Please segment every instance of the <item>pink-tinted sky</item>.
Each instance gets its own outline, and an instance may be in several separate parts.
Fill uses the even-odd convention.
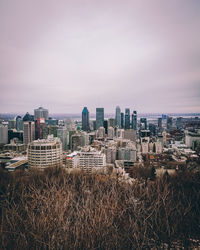
[[[192,0],[85,0],[0,0],[0,112],[31,112],[40,105],[49,109],[51,113],[80,113],[83,106],[87,106],[90,112],[95,112],[95,107],[104,107],[106,112],[114,112],[115,106],[119,105],[123,110],[127,106],[140,112],[200,112],[200,0]]]

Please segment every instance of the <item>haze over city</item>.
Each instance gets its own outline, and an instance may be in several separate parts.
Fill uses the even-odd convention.
[[[199,31],[200,23],[200,1],[194,0],[160,1],[156,0],[144,1],[91,1],[59,1],[39,0],[33,1],[21,0],[17,1],[1,0],[0,8],[0,112],[32,112],[35,107],[41,105],[49,109],[53,113],[80,113],[83,106],[87,106],[91,113],[95,113],[95,107],[104,107],[106,111],[112,113],[118,104],[122,109],[128,107],[134,108],[139,112],[200,112],[200,35]]]

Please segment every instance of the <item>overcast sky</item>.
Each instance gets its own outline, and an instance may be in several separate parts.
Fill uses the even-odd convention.
[[[87,106],[90,112],[94,113],[96,107],[104,107],[106,113],[112,113],[118,104],[123,111],[127,106],[140,112],[200,112],[200,0],[192,0],[86,0],[0,0],[0,112],[29,112],[33,113],[33,109],[41,105],[49,109],[50,113],[80,113],[83,107]]]

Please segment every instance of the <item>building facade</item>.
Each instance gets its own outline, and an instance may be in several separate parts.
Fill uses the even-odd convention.
[[[49,136],[47,139],[32,141],[34,142],[29,143],[28,148],[28,163],[29,167],[34,167],[38,168],[43,169],[47,167],[58,166],[62,166],[62,144],[59,138],[54,138]]]
[[[88,107],[84,107],[82,113],[82,130],[87,131],[91,130],[90,129],[89,122],[89,112],[87,108]]]
[[[103,127],[104,125],[104,108],[96,108],[96,131],[99,127]]]

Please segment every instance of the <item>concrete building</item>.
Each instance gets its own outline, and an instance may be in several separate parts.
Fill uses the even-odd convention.
[[[185,135],[185,144],[188,146],[186,147],[193,148],[195,142],[199,142],[200,140],[200,130],[197,130],[193,132],[189,132],[191,131],[186,130]]]
[[[109,139],[113,139],[114,137],[114,128],[112,127],[108,127],[108,137]]]
[[[0,124],[0,144],[7,144],[8,142],[8,126],[3,126],[5,125]]]
[[[130,129],[126,130],[124,130],[124,139],[128,139],[134,142],[136,141],[136,130]]]
[[[24,133],[23,138],[24,144],[26,144],[26,145],[34,140],[35,140],[35,123],[31,121],[26,121],[28,122],[24,122],[23,125],[23,129]]]
[[[48,139],[36,140],[28,144],[28,163],[29,167],[34,167],[42,169],[47,167],[58,166],[62,166],[62,144],[59,138],[55,138],[52,136],[48,136]]]
[[[130,160],[134,162],[136,162],[137,158],[136,148],[134,147],[126,147],[124,148],[118,148],[118,160]]]
[[[39,118],[45,118],[43,119],[48,120],[49,116],[49,114],[48,110],[43,108],[44,107],[39,107],[39,108],[34,110],[34,120],[37,120]]]
[[[98,139],[103,139],[105,136],[105,128],[103,127],[99,127],[99,129],[97,131],[96,135]]]
[[[76,167],[77,167],[81,169],[88,171],[92,171],[94,169],[98,169],[103,167],[106,166],[106,158],[105,154],[102,153],[98,151],[93,151],[89,152],[78,152],[76,156],[76,162],[75,160]]]

